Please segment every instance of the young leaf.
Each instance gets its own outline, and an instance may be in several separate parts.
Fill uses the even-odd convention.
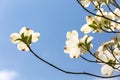
[[[90,26],[92,29],[96,30],[97,29],[96,25],[92,24],[89,24],[91,25],[87,25]]]
[[[28,38],[28,44],[31,44],[32,40],[32,36],[31,34]]]

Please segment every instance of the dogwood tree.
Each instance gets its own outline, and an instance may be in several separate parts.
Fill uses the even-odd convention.
[[[116,0],[76,0],[81,7],[87,12],[91,14],[87,16],[86,17],[86,24],[80,27],[80,31],[84,33],[83,37],[81,38],[79,38],[79,34],[78,34],[77,30],[73,30],[69,32],[66,33],[66,39],[64,49],[64,53],[65,53],[69,54],[70,58],[81,58],[85,60],[86,61],[93,63],[100,64],[102,65],[101,70],[102,77],[101,75],[99,75],[86,72],[73,72],[67,71],[58,67],[51,63],[50,63],[36,54],[31,48],[32,43],[37,42],[40,37],[40,33],[34,31],[27,27],[23,27],[20,31],[19,33],[13,33],[10,35],[10,39],[12,43],[17,44],[17,48],[22,51],[30,51],[35,57],[53,67],[58,70],[68,74],[83,74],[96,77],[103,78],[109,78],[120,77],[120,74],[114,74],[115,71],[119,72],[120,70],[120,9],[119,2]],[[93,52],[91,51],[94,47],[95,44],[91,44],[94,38],[88,34],[90,33],[94,33],[92,34],[98,33],[100,34],[104,32],[109,33],[113,33],[117,36],[112,37],[109,41],[101,43],[101,46],[97,47],[99,48]],[[83,56],[84,55],[85,55],[87,54],[91,55],[94,59],[89,59]],[[89,9],[89,7],[93,9],[93,10]]]

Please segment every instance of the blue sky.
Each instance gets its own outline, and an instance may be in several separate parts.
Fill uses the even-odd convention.
[[[72,75],[63,73],[38,60],[29,52],[23,52],[18,50],[16,46],[10,42],[10,34],[14,32],[19,32],[20,29],[24,26],[28,27],[32,29],[37,32],[40,32],[41,36],[39,41],[31,46],[34,51],[43,58],[57,66],[58,66],[63,69],[70,71],[83,71],[90,72],[96,74],[100,74],[100,71],[101,65],[99,65],[88,63],[79,58],[80,59],[70,59],[68,55],[64,53],[64,49],[66,37],[66,32],[75,29],[79,32],[81,38],[84,34],[80,32],[80,27],[86,22],[85,17],[85,16],[89,14],[83,10],[78,4],[75,0],[47,0],[49,1],[43,0],[0,0],[0,38],[0,72],[1,74],[5,72],[9,75],[9,74],[13,74],[14,75],[10,76],[11,80],[102,80],[96,78],[83,75]],[[102,41],[104,41],[109,40],[111,36],[114,36],[111,34],[104,34],[100,35],[96,34],[93,43],[97,45],[94,46],[94,51],[99,46]],[[89,54],[85,56],[89,57]],[[11,78],[12,77],[15,77],[15,79]],[[118,80],[116,79],[110,79],[113,80]]]

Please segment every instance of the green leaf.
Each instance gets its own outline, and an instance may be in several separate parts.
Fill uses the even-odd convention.
[[[89,26],[95,30],[97,29],[96,25],[92,24],[89,24],[91,25],[87,25]]]
[[[27,43],[28,37],[26,35],[25,37],[23,32],[21,35],[21,36],[22,43],[23,41],[26,45]]]
[[[87,38],[86,37],[85,41],[86,46],[88,44],[87,41],[89,37],[88,35]]]
[[[22,41],[22,39],[18,38],[20,39],[16,39],[15,41]]]
[[[90,48],[90,45],[92,41],[91,41],[87,43],[88,48]]]
[[[118,43],[117,47],[120,49],[120,45]]]
[[[21,35],[21,38],[24,43],[25,41],[26,43],[25,39],[26,40],[23,32]]]
[[[79,48],[84,45],[83,43],[79,43],[78,46]]]
[[[31,34],[28,38],[28,44],[31,44],[32,40],[32,36]]]
[[[25,38],[24,37],[24,33],[21,34],[21,39]]]
[[[116,63],[114,62],[116,61],[110,60],[107,62],[109,65],[113,65],[113,67]]]

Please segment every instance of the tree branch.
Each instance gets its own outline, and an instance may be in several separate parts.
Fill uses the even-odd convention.
[[[90,73],[86,72],[72,72],[64,70],[50,63],[39,56],[31,49],[29,45],[27,45],[31,53],[37,58],[41,61],[42,61],[52,67],[64,73],[69,74],[80,74],[87,75],[100,78],[112,78],[119,77],[120,75],[120,74],[111,76],[102,76]]]

